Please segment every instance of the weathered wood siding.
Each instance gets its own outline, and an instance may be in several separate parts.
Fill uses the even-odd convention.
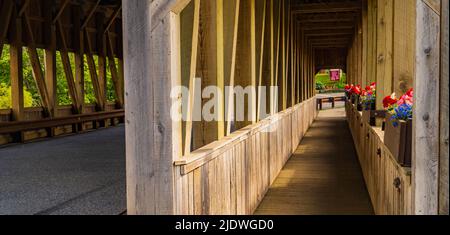
[[[380,127],[372,127],[362,121],[362,113],[357,111],[354,105],[347,103],[346,108],[347,115],[350,129],[352,133],[356,149],[361,166],[368,191],[376,214],[381,215],[409,215],[413,214],[412,207],[412,192],[411,169],[402,167],[398,164],[388,149],[384,144],[384,133]]]
[[[312,98],[260,122],[242,129],[219,141],[214,142],[193,152],[190,156],[175,162],[175,214],[204,215],[238,214],[242,215],[251,214],[255,211],[268,189],[300,142],[309,127],[317,115],[316,100]]]

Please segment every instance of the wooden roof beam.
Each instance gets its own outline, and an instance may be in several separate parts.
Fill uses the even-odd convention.
[[[318,3],[309,3],[295,4],[292,6],[292,10],[293,14],[300,14],[321,13],[327,13],[334,12],[332,13],[341,12],[357,12],[361,10],[362,6],[361,7],[361,2],[357,1],[355,2],[334,2],[324,3],[326,2]]]
[[[322,23],[329,22],[327,23],[348,22],[355,22],[357,18],[358,14],[352,13],[326,13],[322,14],[310,14],[300,15],[296,17],[297,22],[302,23]]]
[[[347,35],[354,35],[354,30],[304,30],[303,33],[307,36],[330,36]]]

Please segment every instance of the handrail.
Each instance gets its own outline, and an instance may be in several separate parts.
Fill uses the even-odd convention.
[[[304,103],[316,99],[315,97],[303,102],[278,113],[271,116],[255,124],[250,125],[241,129],[222,139],[211,143],[197,150],[186,156],[184,156],[174,161],[174,166],[181,166],[181,174],[185,175],[220,156],[238,143],[244,141],[255,134],[265,129],[270,128],[271,125],[277,122],[282,119],[282,118],[291,114],[296,110],[304,105]]]
[[[390,153],[388,155],[390,159],[398,169],[401,169],[404,173],[406,175],[411,175],[412,173],[412,168],[410,167],[405,167],[400,165],[392,156],[392,154],[388,148],[384,146],[384,137],[385,132],[383,131],[381,127],[369,126],[367,126],[368,130],[373,134],[375,135],[379,143],[383,144],[383,148],[385,152],[386,151]],[[360,111],[356,111],[357,117],[361,119],[362,119],[362,114],[364,113]],[[352,107],[355,111],[356,110],[356,106],[353,104],[352,103]]]
[[[0,134],[8,134],[12,133],[42,129],[60,126],[77,124],[85,122],[95,121],[108,119],[115,118],[121,118],[125,116],[124,110],[115,110],[117,111],[105,112],[101,112],[86,114],[74,115],[66,117],[53,118],[31,121],[26,121],[4,122],[0,123]]]

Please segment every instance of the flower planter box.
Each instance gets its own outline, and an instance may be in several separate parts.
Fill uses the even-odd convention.
[[[391,114],[387,113],[386,116],[385,131],[384,142],[385,144],[399,164],[404,167],[411,167],[412,135],[412,120],[406,121],[398,121],[398,125],[394,127],[393,121],[391,121]]]
[[[370,126],[376,126],[376,119],[378,118],[382,118],[384,119],[386,115],[386,111],[382,110],[363,110],[362,118],[364,123],[369,123]]]
[[[359,111],[359,112],[363,111],[362,103],[361,105],[358,101],[357,107],[357,111]]]
[[[359,95],[354,94],[352,95],[351,96],[351,102],[352,104],[356,104],[359,103]]]

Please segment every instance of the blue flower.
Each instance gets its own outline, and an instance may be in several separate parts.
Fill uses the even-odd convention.
[[[400,105],[394,109],[394,115],[392,115],[391,120],[393,123],[394,127],[397,127],[398,125],[397,121],[402,120],[406,121],[410,119],[412,119],[413,115],[412,110],[413,110],[413,106],[405,103],[405,104]]]

